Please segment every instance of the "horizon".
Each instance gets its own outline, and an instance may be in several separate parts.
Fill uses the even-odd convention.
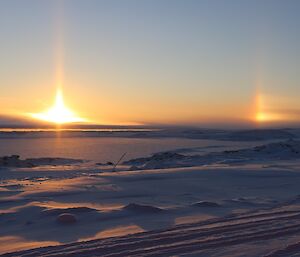
[[[198,124],[160,124],[156,123],[148,124],[108,124],[86,123],[70,123],[56,124],[52,122],[46,122],[31,120],[18,119],[14,119],[11,122],[10,116],[8,120],[4,119],[7,122],[1,123],[1,119],[3,119],[0,114],[0,132],[7,131],[23,131],[23,130],[28,132],[33,131],[103,131],[110,130],[115,131],[122,130],[126,131],[135,130],[139,131],[148,130],[163,130],[167,129],[176,130],[186,129],[197,130],[222,130],[226,131],[235,130],[267,130],[296,129],[300,129],[300,124],[296,123],[287,123],[283,124],[279,123],[270,123],[258,124],[254,122],[252,123],[219,123],[221,122]]]

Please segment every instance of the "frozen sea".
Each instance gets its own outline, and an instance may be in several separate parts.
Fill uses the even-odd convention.
[[[148,156],[154,153],[182,149],[191,149],[196,148],[198,154],[216,151],[249,147],[259,144],[259,142],[252,141],[248,142],[221,141],[210,139],[202,139],[188,138],[180,136],[170,136],[152,137],[148,135],[149,131],[113,131],[111,132],[107,131],[94,131],[90,132],[82,131],[65,131],[57,133],[50,131],[20,131],[11,133],[0,131],[0,156],[4,156],[16,154],[24,158],[56,157],[82,159],[100,162],[115,162],[125,153],[124,161],[136,158]],[[136,133],[144,133],[136,137]]]

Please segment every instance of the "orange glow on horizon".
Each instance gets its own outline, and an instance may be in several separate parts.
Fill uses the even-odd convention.
[[[79,122],[85,122],[86,120],[80,117],[79,117],[72,111],[67,107],[66,107],[64,103],[62,91],[59,88],[57,91],[54,105],[48,110],[44,112],[40,113],[36,113],[30,114],[30,116],[36,119],[42,120],[43,121],[50,122],[58,124],[70,123]]]
[[[255,117],[257,122],[265,122],[272,121],[276,120],[276,116],[273,114],[268,113],[264,112],[258,112],[257,114],[256,112],[256,117]]]
[[[255,102],[255,121],[259,123],[270,122],[284,120],[284,117],[281,115],[277,113],[275,113],[267,109],[265,98],[261,93],[257,93],[256,95]]]

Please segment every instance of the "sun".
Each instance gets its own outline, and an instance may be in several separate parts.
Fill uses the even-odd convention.
[[[266,97],[261,94],[257,94],[256,97],[256,102],[255,100],[256,106],[255,111],[254,118],[257,123],[263,123],[274,122],[279,121],[284,119],[284,117],[279,113],[272,111],[272,109],[268,108],[268,106],[265,99]]]
[[[256,113],[256,121],[259,122],[265,122],[269,120],[270,120],[271,117],[266,113],[264,112],[260,112]]]
[[[68,108],[66,107],[64,103],[62,91],[59,88],[57,91],[54,105],[48,110],[44,112],[40,113],[36,113],[30,114],[33,118],[48,122],[52,122],[58,124],[70,123],[79,122],[85,122],[86,120],[80,117],[76,116],[76,114]]]

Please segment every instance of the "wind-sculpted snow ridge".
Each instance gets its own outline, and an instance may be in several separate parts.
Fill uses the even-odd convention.
[[[39,248],[12,253],[1,255],[6,257],[13,256],[27,257],[74,256],[79,257],[98,256],[107,257],[140,256],[231,256],[230,249],[240,247],[239,251],[235,252],[235,256],[293,256],[288,253],[294,254],[300,252],[299,242],[291,244],[295,238],[300,237],[300,206],[292,205],[242,214],[213,219],[207,221],[174,226],[169,229],[146,232],[119,237],[75,243],[63,245]],[[254,243],[256,247],[251,247]],[[284,248],[284,244],[289,246]]]
[[[284,256],[295,257],[300,256],[300,242],[298,242],[294,244],[291,244],[281,249],[275,251],[271,253],[264,256],[262,257],[286,257]]]
[[[132,165],[131,170],[146,169],[161,169],[165,168],[186,167],[199,166],[203,165],[218,164],[230,165],[235,164],[239,164],[262,163],[266,161],[273,162],[277,160],[294,160],[300,158],[300,141],[291,139],[281,142],[276,142],[245,149],[224,151],[220,152],[214,152],[203,155],[185,155],[174,152],[176,151],[169,152],[157,153],[149,157],[133,159],[123,163],[126,165]]]

